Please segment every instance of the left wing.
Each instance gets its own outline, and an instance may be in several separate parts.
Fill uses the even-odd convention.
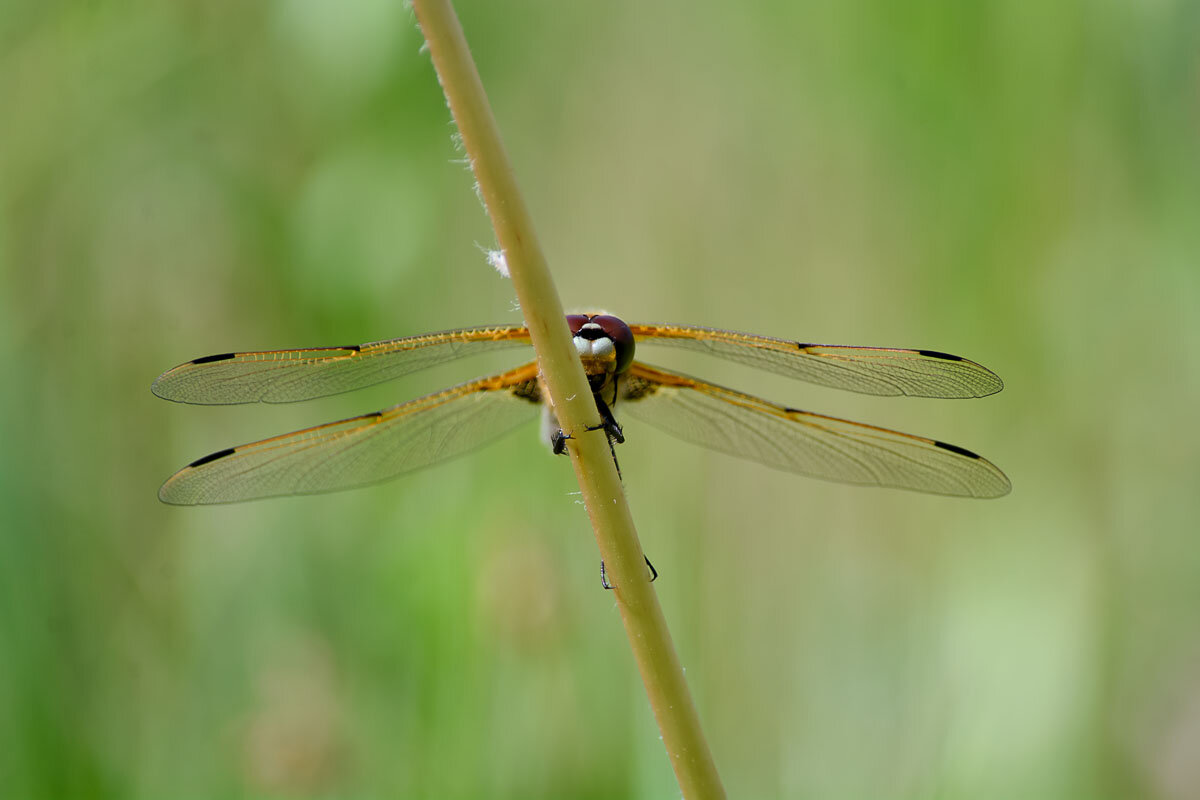
[[[528,330],[523,326],[509,325],[461,329],[356,345],[222,354],[195,359],[168,370],[152,383],[152,391],[163,399],[192,404],[233,404],[259,402],[278,403],[300,401],[354,390],[386,381],[464,356],[530,345]]]
[[[981,456],[951,444],[783,406],[690,377],[635,362],[623,380],[623,392],[616,408],[683,439],[778,469],[838,482],[897,488],[937,494],[982,498],[1003,497],[1012,487],[1004,473]]]
[[[702,352],[823,386],[874,395],[902,395],[937,398],[962,398],[983,397],[1000,391],[1004,385],[998,376],[978,363],[951,354],[929,350],[812,344],[712,328],[667,324],[630,324],[635,340],[653,345],[659,344]]]
[[[164,483],[158,494],[163,502],[180,505],[228,503],[282,495],[320,493],[375,483],[464,453],[482,445],[537,415],[541,403],[535,362],[508,372],[483,378],[380,411],[212,453],[183,468]]]

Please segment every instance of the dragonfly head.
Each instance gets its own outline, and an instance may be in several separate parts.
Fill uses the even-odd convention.
[[[632,363],[635,349],[633,334],[625,322],[613,316],[602,314],[575,314],[566,316],[576,349],[589,376],[620,374],[626,371]]]

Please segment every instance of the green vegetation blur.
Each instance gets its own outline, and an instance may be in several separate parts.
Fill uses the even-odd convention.
[[[742,798],[1197,798],[1200,786],[1200,4],[1187,0],[1042,3],[872,0],[745,3],[461,1],[459,11],[566,305],[643,321],[688,322],[816,342],[932,348],[984,362],[1007,381],[1003,394],[971,402],[857,397],[645,345],[640,357],[789,404],[943,439],[987,455],[1010,475],[1015,491],[1000,501],[974,502],[810,481],[680,443],[630,421],[620,456],[633,511],[729,794]],[[598,556],[567,460],[550,457],[532,425],[458,460],[358,491],[211,508],[166,508],[154,493],[172,471],[211,450],[386,406],[516,363],[518,357],[469,360],[351,395],[289,406],[187,407],[155,399],[148,385],[166,367],[212,352],[358,342],[521,318],[510,283],[485,263],[493,238],[411,13],[398,1],[4,0],[0,12],[0,788],[3,798],[658,798],[679,796],[611,597],[600,588]]]

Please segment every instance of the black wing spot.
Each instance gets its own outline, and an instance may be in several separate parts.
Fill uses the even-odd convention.
[[[635,402],[655,394],[659,391],[660,385],[634,376],[631,376],[625,379],[624,388],[624,393],[621,397],[627,402]]]
[[[795,344],[799,350],[806,350],[817,345],[810,343],[796,342]]]
[[[916,352],[920,355],[927,357],[953,361],[965,361],[962,357],[938,351],[928,350],[917,350]]]
[[[934,443],[936,446],[957,454],[974,459],[980,459],[981,457],[975,453],[961,447],[951,444],[935,440]]]
[[[195,468],[225,457],[235,453],[235,448],[228,448],[223,450],[209,454],[189,464],[188,468]]]
[[[189,363],[196,364],[203,364],[232,359],[236,357],[236,353],[225,353],[222,354],[207,356],[195,359]]]
[[[529,380],[512,386],[508,389],[514,397],[528,401],[535,404],[540,404],[542,401],[542,395],[537,380]]]
[[[382,411],[376,411],[366,414],[362,415],[362,419],[373,418],[378,418],[382,416]]]
[[[361,345],[350,345],[339,348],[341,349],[357,353],[361,352]]]

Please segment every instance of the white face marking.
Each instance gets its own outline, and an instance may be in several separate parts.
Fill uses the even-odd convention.
[[[573,338],[577,353],[583,358],[615,358],[615,345],[612,339],[605,335],[597,339],[588,339],[577,333]],[[599,331],[601,326],[592,323],[588,323],[581,327],[581,332],[590,330]]]

